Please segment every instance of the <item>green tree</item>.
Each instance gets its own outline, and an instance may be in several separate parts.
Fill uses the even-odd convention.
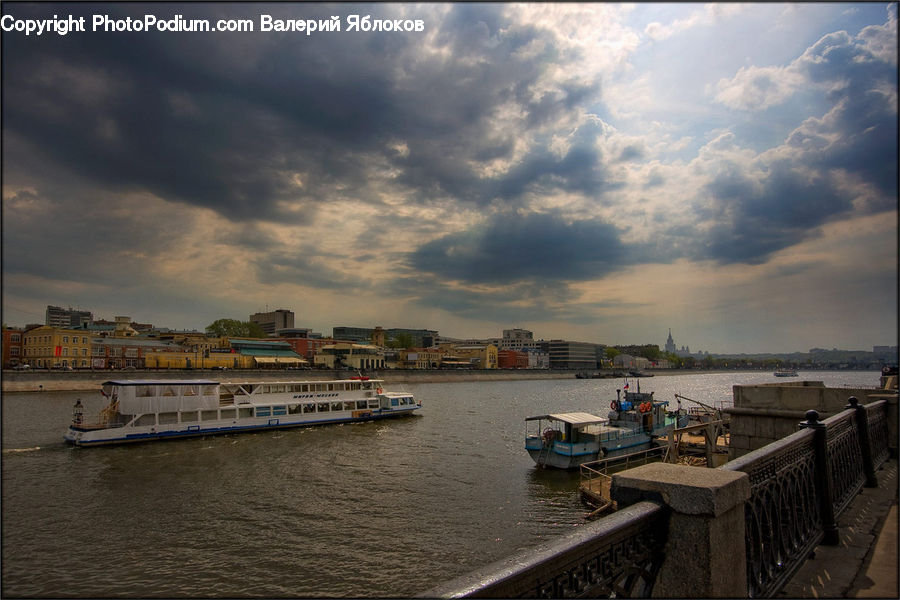
[[[613,347],[607,347],[606,350],[606,357],[611,360],[613,359],[621,353],[619,350]]]
[[[246,322],[233,319],[218,319],[205,328],[207,335],[218,337],[228,336],[229,337],[238,337],[261,338],[267,336],[258,323],[247,321]]]
[[[414,341],[413,336],[408,333],[400,332],[392,339],[386,342],[386,345],[391,348],[400,349],[404,349],[413,347]]]

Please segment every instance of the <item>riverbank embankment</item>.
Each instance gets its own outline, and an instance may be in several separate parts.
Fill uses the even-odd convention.
[[[145,370],[121,371],[19,371],[5,370],[2,374],[2,392],[97,391],[103,382],[111,380],[172,379],[205,379],[217,381],[254,381],[327,380],[347,378],[357,376],[357,372],[342,370],[312,370],[290,371],[256,370],[225,371],[206,369],[181,370]],[[398,370],[365,372],[363,375],[376,379],[382,379],[389,384],[438,383],[445,382],[562,379],[574,378],[579,371],[570,369],[510,370]],[[724,372],[716,370],[668,370],[653,371],[655,376],[666,376]],[[598,372],[605,376],[614,377],[618,371],[606,370]]]

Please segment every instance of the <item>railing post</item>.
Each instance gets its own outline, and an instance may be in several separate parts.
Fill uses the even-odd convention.
[[[822,543],[826,545],[837,545],[839,541],[838,530],[835,517],[832,496],[832,487],[827,447],[827,426],[819,420],[819,413],[813,409],[806,412],[807,421],[799,423],[799,427],[803,429],[808,428],[814,430],[814,436],[813,440],[816,486],[818,493],[820,517],[822,522],[824,533]]]
[[[868,415],[864,405],[861,405],[856,397],[851,396],[848,400],[848,404],[845,409],[855,409],[858,435],[861,451],[865,476],[865,487],[871,488],[878,487],[878,482],[874,467],[874,462],[871,449],[868,426]]]
[[[730,598],[745,597],[747,588],[745,526],[745,505],[751,494],[749,476],[745,473],[699,467],[686,467],[663,463],[652,463],[613,475],[611,495],[622,506],[644,499],[661,499],[671,510],[663,560],[652,591],[652,597],[673,598]]]

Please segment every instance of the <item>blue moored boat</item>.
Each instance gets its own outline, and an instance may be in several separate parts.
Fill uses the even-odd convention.
[[[688,412],[682,409],[668,411],[668,401],[655,401],[652,393],[629,392],[626,385],[623,398],[622,390],[617,390],[617,398],[610,403],[610,410],[605,418],[582,412],[545,414],[526,418],[526,432],[525,447],[532,459],[540,466],[564,469],[573,469],[584,463],[631,453],[652,447],[655,438],[670,433],[674,428],[687,426]]]

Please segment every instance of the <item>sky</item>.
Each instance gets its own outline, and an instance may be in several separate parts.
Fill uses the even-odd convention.
[[[804,352],[814,347],[871,350],[873,345],[897,345],[898,309],[898,12],[896,3],[708,4],[532,3],[520,4],[2,3],[2,310],[7,325],[43,322],[46,305],[80,308],[106,320],[121,315],[163,327],[202,330],[213,321],[281,308],[295,311],[295,325],[330,335],[333,326],[421,328],[460,338],[496,337],[509,327],[532,330],[536,339],[564,339],[610,344],[663,344],[670,329],[677,345],[715,353]],[[255,31],[93,31],[94,18],[139,21],[250,20]],[[24,30],[53,18],[85,17],[85,31]],[[317,31],[261,31],[266,14],[274,22],[315,21]],[[400,24],[400,31],[347,29],[377,20]],[[318,22],[339,16],[340,31],[318,31]]]

